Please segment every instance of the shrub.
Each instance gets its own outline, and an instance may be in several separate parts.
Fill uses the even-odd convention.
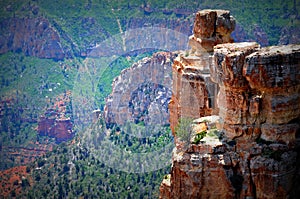
[[[199,143],[201,140],[202,139],[205,137],[207,132],[206,131],[202,131],[202,132],[196,134],[195,138],[194,139],[193,144],[199,144]]]
[[[188,143],[189,145],[191,137],[193,129],[192,130],[192,125],[193,119],[189,118],[180,118],[179,122],[176,128],[175,129],[175,133],[178,138],[182,141],[184,141]]]

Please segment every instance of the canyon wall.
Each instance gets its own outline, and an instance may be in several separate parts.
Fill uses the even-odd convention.
[[[300,193],[299,188],[299,153],[300,135],[299,131],[300,113],[299,109],[300,101],[299,89],[300,67],[300,45],[275,46],[261,48],[256,42],[230,43],[220,44],[212,42],[213,47],[204,47],[201,43],[202,39],[198,35],[198,47],[190,42],[192,48],[191,52],[199,59],[213,48],[213,53],[208,53],[211,60],[206,66],[201,63],[195,63],[193,68],[209,67],[209,72],[203,74],[212,80],[208,85],[215,83],[214,87],[215,105],[210,111],[200,115],[198,109],[190,109],[191,114],[182,114],[174,108],[174,102],[170,102],[170,119],[176,146],[173,151],[171,172],[163,181],[160,188],[160,198],[295,198]],[[197,37],[197,32],[212,31],[212,35],[217,35],[215,31],[221,23],[199,23],[202,19],[207,20],[212,19],[215,12],[219,18],[220,11],[205,10],[197,13],[194,26],[194,37]],[[191,117],[195,120],[190,124],[192,128],[189,139],[185,140],[175,133],[179,118]],[[183,107],[194,107],[196,103],[182,102],[178,101],[176,106],[179,111]],[[174,87],[174,95],[187,92],[185,87]],[[182,78],[175,75],[173,81],[175,83],[182,82]],[[202,94],[197,101],[205,100],[208,95]],[[188,91],[185,96],[186,100],[194,97]],[[198,82],[203,84],[205,89],[206,82],[198,77]],[[179,63],[175,62],[173,67],[178,68]],[[212,113],[217,115],[201,117]],[[208,88],[204,93],[210,93]],[[193,93],[200,92],[194,89]],[[202,107],[203,112],[207,107]],[[233,20],[227,20],[227,24]],[[211,42],[217,39],[210,39]],[[195,74],[199,76],[196,70]]]
[[[111,52],[103,50],[101,53],[95,54],[97,47],[94,45],[112,36],[108,31],[104,30],[102,26],[98,24],[95,18],[91,17],[81,17],[77,20],[82,20],[82,25],[80,28],[89,30],[89,34],[96,35],[100,33],[105,36],[105,38],[94,36],[100,41],[90,41],[80,46],[76,41],[75,35],[71,35],[64,31],[62,25],[50,18],[47,19],[43,16],[36,14],[35,17],[27,17],[19,18],[17,17],[7,18],[0,21],[0,55],[10,51],[15,52],[23,52],[25,55],[58,60],[75,56],[80,56],[84,57],[89,56],[110,56]],[[179,14],[180,10],[175,10],[166,11],[164,16],[169,16],[169,14],[175,13],[178,18],[174,19],[164,18],[142,18],[136,17],[125,19],[121,22],[128,31],[140,28],[155,27],[169,29],[189,36],[192,32],[192,18],[188,17],[187,16],[192,16],[190,11],[182,15]],[[239,26],[239,28],[235,30],[233,36],[237,41],[250,40],[249,36],[243,28]],[[295,35],[291,39],[287,38],[287,32],[285,28],[282,33],[281,43],[293,43],[297,42],[297,30],[289,31],[289,34],[293,33]],[[262,29],[255,29],[255,38],[260,39],[260,35],[265,36],[261,40],[264,45],[265,44],[266,34]],[[138,38],[135,33],[127,40],[135,40]],[[155,38],[159,40],[159,43],[165,43],[164,38]],[[35,6],[31,8],[39,11],[39,8]],[[123,54],[122,50],[121,52],[117,52],[117,54]],[[29,12],[34,12],[33,9]],[[84,38],[86,35],[82,35]],[[181,17],[186,16],[186,18]]]
[[[47,19],[40,17],[36,18],[12,18],[4,20],[0,22],[0,55],[9,51],[18,52],[22,52],[28,56],[35,56],[41,58],[49,58],[57,60],[62,60],[65,56],[65,54],[61,44],[60,37],[56,30],[51,25]]]
[[[105,112],[104,115],[107,124],[116,124],[121,125],[128,121],[138,123],[143,121],[146,125],[155,124],[162,124],[160,125],[168,124],[169,113],[168,108],[168,104],[172,91],[171,65],[176,54],[167,52],[155,53],[152,57],[147,57],[134,64],[129,68],[122,71],[120,76],[114,79],[112,92],[106,100]]]

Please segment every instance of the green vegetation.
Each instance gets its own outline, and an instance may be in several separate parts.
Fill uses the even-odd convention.
[[[180,118],[178,125],[175,129],[176,135],[182,141],[186,142],[187,145],[191,143],[190,142],[193,130],[192,125],[193,119],[189,118]]]
[[[283,26],[299,26],[298,14],[300,5],[297,1],[271,0],[257,1],[254,5],[252,0],[236,1],[229,0],[221,1],[212,1],[206,0],[194,1],[190,0],[184,1],[177,0],[173,1],[164,0],[160,1],[156,0],[140,1],[122,1],[114,0],[110,1],[106,0],[92,1],[70,0],[60,1],[56,0],[50,3],[46,0],[41,0],[35,1],[29,0],[21,1],[11,0],[9,1],[1,1],[0,4],[2,11],[0,14],[0,19],[11,17],[33,17],[42,16],[48,19],[59,31],[61,35],[65,35],[65,45],[74,50],[74,46],[78,46],[81,51],[88,49],[112,35],[125,31],[132,19],[143,19],[146,21],[157,21],[161,20],[183,18],[174,12],[170,14],[163,14],[163,10],[175,11],[179,9],[193,13],[201,9],[228,9],[244,29],[250,38],[254,38],[253,30],[257,25],[267,33],[271,45],[277,44]],[[151,7],[153,11],[151,14],[145,14],[143,8],[147,6]],[[38,12],[34,11],[37,6]],[[190,18],[187,14],[185,18]],[[70,42],[74,44],[72,48]]]
[[[44,107],[48,102],[58,95],[72,89],[75,73],[76,75],[76,63],[73,61],[56,62],[49,59],[41,59],[33,57],[27,57],[20,53],[7,53],[0,56],[0,82],[1,80],[0,89],[0,95],[2,99],[4,98],[8,99],[12,98],[18,101],[20,106],[29,108],[33,111],[35,107],[38,108]],[[41,112],[34,112],[35,114],[39,114]]]
[[[196,134],[194,139],[193,144],[199,144],[202,139],[206,136],[207,132],[206,131],[202,131],[202,132]]]
[[[207,131],[207,136],[209,137],[213,137],[221,139],[219,138],[221,138],[221,134],[220,133],[217,129],[216,127],[213,127]]]
[[[173,142],[173,137],[171,134],[171,130],[169,126],[162,126],[158,132],[151,132],[143,134],[142,136],[143,132],[151,130],[146,127],[141,123],[136,124],[132,123],[128,123],[124,125],[123,130],[118,131],[116,130],[121,128],[117,127],[114,127],[111,132],[109,139],[110,141],[124,150],[129,151],[136,153],[145,153],[158,150],[168,144]],[[141,135],[138,137],[135,135]]]
[[[24,162],[25,157],[21,157],[20,161],[15,162],[15,157],[9,154],[9,148],[15,147],[34,148],[37,141],[41,144],[46,143],[49,138],[39,137],[36,130],[38,117],[43,114],[46,108],[53,106],[56,96],[72,89],[73,79],[76,67],[69,61],[61,62],[57,62],[47,59],[40,59],[33,57],[29,57],[25,56],[21,53],[7,53],[0,56],[0,94],[1,110],[3,114],[1,118],[0,133],[0,143],[4,149],[0,151],[1,160],[0,168],[5,169]]]
[[[104,156],[109,155],[109,159],[114,158],[119,151],[111,149],[112,154],[108,154],[101,152],[100,156],[96,153],[107,142],[111,142],[110,146],[114,145],[125,151],[131,151],[131,153],[139,153],[144,154],[150,150],[149,145],[152,145],[151,150],[156,150],[172,140],[170,135],[169,128],[165,126],[166,132],[160,132],[156,135],[150,136],[145,139],[136,138],[120,130],[123,128],[117,127],[113,128],[110,135],[104,135],[105,128],[101,119],[90,133],[88,131],[78,136],[76,143],[63,143],[54,148],[52,152],[47,154],[29,165],[26,169],[30,174],[34,180],[33,186],[24,186],[22,194],[28,198],[47,198],[53,196],[60,198],[77,198],[81,197],[88,198],[158,198],[158,188],[164,176],[169,172],[170,164],[162,168],[154,169],[154,171],[150,171],[138,173],[125,172],[118,169],[109,162],[108,159],[100,159]],[[127,124],[124,129],[128,130],[128,128],[134,129],[134,125]],[[119,162],[128,161],[125,156],[117,161]],[[145,165],[149,161],[156,161],[154,160],[141,160]],[[131,164],[135,164],[130,158]],[[106,148],[106,152],[110,151]],[[138,124],[139,128],[142,127]]]

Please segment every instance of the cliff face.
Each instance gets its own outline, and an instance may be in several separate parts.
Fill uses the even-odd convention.
[[[58,118],[58,113],[54,113],[55,115],[51,117],[40,116],[38,124],[38,128],[37,130],[40,135],[43,135],[55,138],[57,142],[67,141],[73,138],[74,134],[72,130],[73,125],[70,119],[71,118],[67,118],[61,119],[63,118]]]
[[[239,173],[243,178],[243,188],[240,193],[240,197],[249,196],[260,198],[281,198],[292,197],[292,194],[297,188],[294,177],[297,173],[298,168],[296,167],[297,151],[296,135],[299,130],[299,118],[300,114],[299,107],[300,98],[299,93],[299,72],[300,66],[298,62],[300,54],[300,45],[279,46],[260,48],[254,43],[238,43],[236,44],[226,44],[216,46],[214,56],[216,64],[211,67],[215,69],[217,78],[215,80],[220,85],[219,102],[220,112],[219,117],[224,121],[222,130],[226,139],[236,141],[235,155],[238,157]]]
[[[60,41],[60,37],[54,28],[50,24],[46,19],[41,17],[37,18],[12,18],[5,20],[1,21],[0,26],[0,54],[8,52],[8,51],[21,52],[29,56],[35,56],[41,58],[48,58],[60,60],[65,57]]]
[[[56,101],[53,106],[53,107],[46,110],[44,115],[40,116],[38,123],[37,132],[41,135],[47,136],[55,138],[57,142],[60,142],[69,140],[74,137],[74,133],[72,129],[73,128],[73,124],[71,119],[68,115],[72,114],[70,109],[70,97],[71,93],[72,92],[68,91],[67,92],[57,97]]]
[[[111,95],[106,99],[105,114],[105,119],[108,124],[113,123],[121,125],[128,121],[137,123],[142,121],[146,124],[164,124],[168,123],[169,114],[168,107],[168,103],[171,96],[171,92],[172,84],[170,71],[172,62],[175,56],[173,53],[160,52],[155,54],[150,58],[145,58],[136,63],[131,67],[122,71],[121,75],[116,78],[113,83],[113,90]]]
[[[277,46],[261,48],[257,43],[250,42],[234,43],[219,44],[215,46],[211,61],[208,65],[210,72],[207,76],[219,86],[215,107],[210,111],[219,116],[207,116],[193,121],[190,140],[186,141],[175,135],[175,141],[176,147],[173,152],[173,163],[170,175],[162,183],[160,190],[160,198],[295,198],[299,191],[299,129],[300,113],[299,109],[300,99],[299,90],[300,66],[299,62],[300,54],[300,45]],[[170,121],[175,114],[175,118],[186,117],[186,115],[180,115],[170,111]],[[178,103],[178,107],[192,105],[187,103]],[[211,14],[207,11],[201,11],[202,15],[206,13],[208,19]],[[171,122],[173,131],[178,123]],[[205,136],[201,139],[197,139],[203,131]],[[194,68],[202,68],[201,64],[195,64]],[[195,52],[200,50],[192,46]],[[200,53],[196,57],[201,57]],[[181,92],[185,92],[183,87]],[[202,100],[205,95],[201,95]]]
[[[173,71],[173,93],[169,107],[171,115],[170,120],[172,130],[174,133],[174,128],[178,123],[178,119],[182,117],[192,118],[196,118],[212,114],[212,112],[217,112],[217,109],[214,109],[215,105],[214,99],[217,93],[218,88],[217,85],[212,83],[210,79],[209,65],[211,61],[211,57],[213,48],[216,44],[224,43],[233,41],[230,34],[234,29],[235,25],[235,21],[228,11],[220,10],[205,10],[196,14],[194,29],[194,35],[190,36],[189,43],[192,49],[184,54],[180,55],[176,58],[172,67]]]

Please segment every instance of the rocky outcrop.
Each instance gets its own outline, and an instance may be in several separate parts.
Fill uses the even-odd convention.
[[[65,56],[63,49],[61,45],[60,38],[56,31],[45,18],[40,17],[36,18],[11,18],[0,22],[0,55],[9,51],[18,52],[22,52],[26,55],[31,56],[35,56],[41,58],[49,58],[59,60],[63,59]]]
[[[69,118],[59,118],[59,113],[54,110],[49,109],[45,114],[47,116],[42,116],[39,118],[37,130],[39,134],[43,136],[47,136],[55,138],[57,142],[60,142],[69,140],[74,137],[74,133],[72,130],[73,125],[71,119]]]
[[[70,99],[71,93],[72,92],[68,91],[67,92],[57,97],[56,101],[53,106],[53,107],[46,110],[44,115],[41,115],[38,121],[38,125],[37,130],[39,134],[39,135],[52,137],[56,139],[57,142],[60,142],[69,140],[74,137],[73,126],[72,118],[68,116],[72,114],[72,109],[70,106]]]
[[[160,198],[295,198],[299,193],[299,129],[300,113],[299,109],[300,99],[299,89],[300,67],[299,61],[300,55],[300,45],[276,46],[260,48],[256,42],[245,42],[243,43],[233,43],[219,44],[214,47],[213,59],[209,64],[211,80],[216,83],[219,87],[215,108],[210,112],[218,113],[218,116],[209,116],[195,120],[191,123],[192,129],[188,140],[184,140],[175,133],[175,141],[176,147],[173,152],[171,175],[164,179],[160,188]],[[174,116],[174,112],[170,111],[170,121]],[[195,52],[200,52],[204,49],[195,48]],[[173,129],[179,123],[171,123]],[[183,106],[179,102],[178,107]],[[176,75],[172,77],[179,79]]]
[[[291,192],[298,188],[293,186],[295,182],[293,177],[297,174],[296,159],[297,155],[296,148],[296,133],[299,132],[299,120],[300,116],[299,105],[300,100],[299,91],[300,86],[299,81],[299,72],[300,66],[298,62],[300,55],[300,45],[279,46],[260,48],[254,43],[238,43],[236,44],[226,44],[216,46],[214,55],[216,63],[214,72],[218,75],[216,81],[220,86],[219,100],[220,114],[226,139],[236,141],[235,153],[239,159],[240,174],[243,178],[243,188],[240,193],[242,197],[248,196],[260,198],[282,198],[291,197]]]
[[[211,61],[211,53],[213,48],[216,44],[233,41],[230,34],[234,29],[235,25],[235,21],[228,11],[220,10],[204,10],[197,13],[196,16],[194,26],[194,35],[190,36],[189,43],[192,49],[188,52],[182,53],[176,58],[172,67],[173,71],[173,95],[169,107],[171,115],[170,120],[172,130],[174,133],[174,128],[178,123],[179,118],[183,117],[186,118],[196,118],[212,114],[213,110],[216,112],[214,99],[218,90],[217,85],[210,81],[209,66]]]
[[[213,51],[213,47],[218,44],[222,43],[226,43],[233,42],[233,40],[231,37],[231,33],[235,28],[235,19],[231,16],[229,11],[221,10],[202,10],[196,14],[194,25],[193,34],[190,38],[190,44],[193,50],[205,50],[209,52]]]
[[[122,71],[120,76],[115,79],[113,83],[113,90],[110,96],[106,100],[105,112],[104,116],[107,124],[116,124],[121,125],[127,122],[133,122],[137,123],[142,122],[146,124],[168,124],[169,113],[168,109],[168,105],[171,95],[172,84],[170,70],[171,72],[171,65],[176,54],[165,52],[159,52],[150,57],[145,58],[132,65],[131,67]]]

